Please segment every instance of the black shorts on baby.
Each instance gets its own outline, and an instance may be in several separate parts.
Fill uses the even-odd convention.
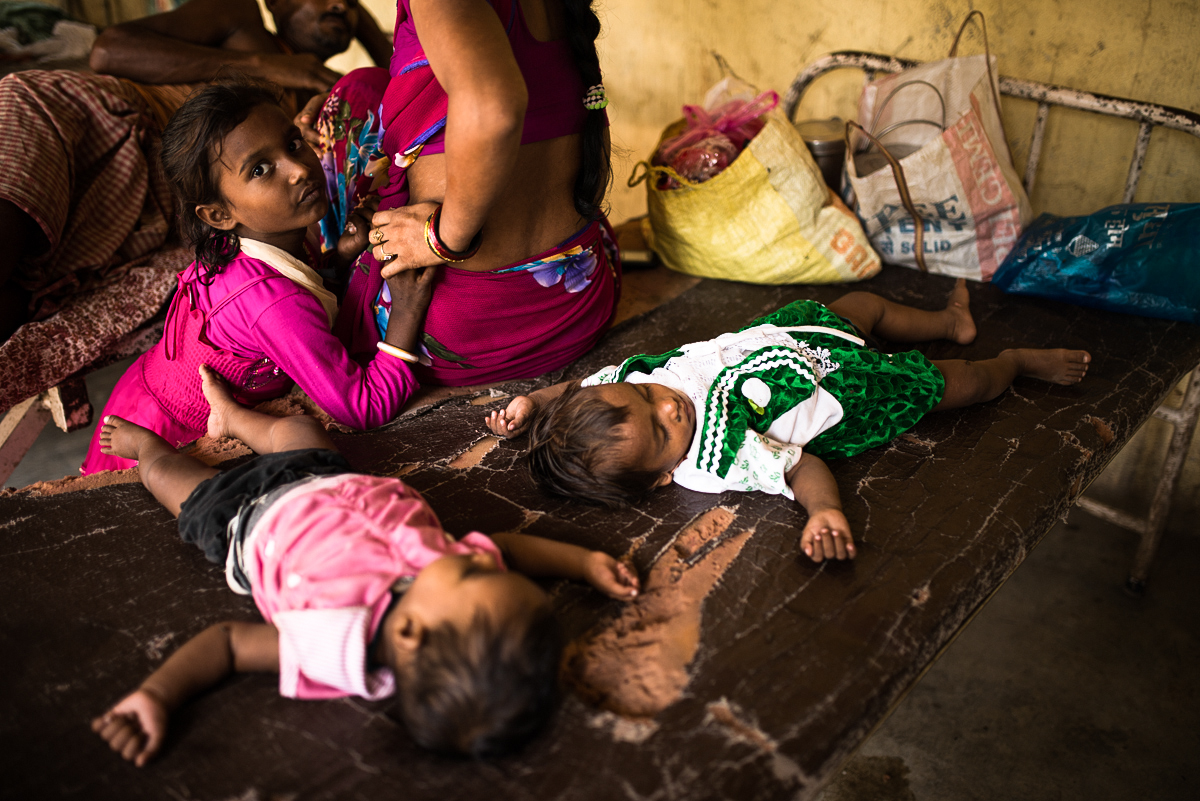
[[[231,533],[234,528],[248,531],[251,526],[240,525],[260,506],[255,501],[283,487],[312,477],[337,475],[356,472],[342,455],[335,450],[314,448],[281,452],[257,456],[244,464],[221,473],[199,484],[182,504],[178,520],[181,539],[199,547],[210,561],[221,564],[226,563]]]

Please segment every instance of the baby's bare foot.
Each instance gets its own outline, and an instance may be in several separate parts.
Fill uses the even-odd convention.
[[[202,381],[202,392],[210,406],[210,413],[207,422],[207,433],[209,437],[218,438],[232,435],[229,430],[229,413],[232,408],[237,408],[237,403],[233,398],[226,382],[209,365],[200,365],[199,370]]]
[[[101,428],[100,443],[102,453],[127,459],[140,460],[140,454],[146,445],[159,441],[165,443],[157,434],[141,426],[114,415],[109,415],[104,418]]]
[[[1086,374],[1091,357],[1088,352],[1080,350],[1056,349],[1015,349],[1004,352],[1010,353],[1017,357],[1021,366],[1021,374],[1058,384],[1067,385],[1079,383]]]
[[[960,345],[970,344],[976,338],[977,330],[972,316],[969,310],[969,292],[964,278],[959,278],[956,283],[946,307],[946,312],[950,314],[953,323],[952,332],[948,338]]]

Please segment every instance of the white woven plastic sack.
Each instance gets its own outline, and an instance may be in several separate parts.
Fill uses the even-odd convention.
[[[1014,245],[1032,215],[1031,205],[1013,167],[997,105],[998,87],[990,89],[986,55],[944,59],[880,78],[865,87],[858,114],[863,127],[878,134],[905,122],[879,138],[892,153],[910,153],[899,160],[913,203],[924,224],[923,255],[928,271],[987,282]],[[884,261],[911,267],[919,267],[915,251],[916,234],[912,214],[906,209],[893,170],[886,166],[860,177],[852,153],[862,145],[854,141],[847,150],[846,171],[866,233]]]

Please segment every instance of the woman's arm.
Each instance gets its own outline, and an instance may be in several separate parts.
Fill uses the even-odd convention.
[[[432,69],[448,96],[445,148],[446,181],[438,233],[441,242],[452,251],[465,251],[482,227],[494,202],[509,181],[516,163],[528,97],[526,86],[499,18],[486,0],[411,0],[411,12],[417,34]],[[372,223],[384,231],[385,244],[374,247],[373,254],[382,261],[391,256],[397,257],[383,269],[384,277],[404,269],[441,263],[424,241],[424,224],[434,205],[425,203],[377,213]]]
[[[849,525],[842,510],[840,498],[835,479],[822,459],[808,453],[803,453],[798,463],[787,473],[786,478],[798,502],[808,512],[809,518],[802,533],[801,546],[805,553],[817,563],[827,558],[847,559],[856,557],[856,551]]]
[[[156,754],[164,738],[169,714],[198,693],[214,685],[233,672],[278,671],[278,633],[275,627],[264,623],[224,622],[211,626],[186,643],[144,681],[141,687],[92,722],[92,729],[124,758],[141,766]]]
[[[600,551],[591,551],[582,547],[534,536],[512,533],[502,533],[492,536],[493,540],[501,549],[507,563],[512,569],[530,576],[561,577],[584,581],[613,598],[628,601],[636,597],[639,586],[637,575],[625,564]]]

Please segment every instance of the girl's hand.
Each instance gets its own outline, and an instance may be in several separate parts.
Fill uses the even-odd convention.
[[[819,563],[828,558],[843,559],[856,557],[856,550],[848,522],[840,509],[829,508],[810,514],[801,538],[801,547],[810,558]]]
[[[640,585],[637,575],[629,566],[600,551],[590,551],[583,560],[583,578],[596,589],[617,600],[630,601],[636,598]]]
[[[294,119],[294,123],[300,131],[304,140],[315,150],[319,151],[319,135],[315,127],[318,116],[328,96],[328,92],[321,92],[311,97]]]
[[[494,434],[507,438],[513,438],[525,432],[532,420],[537,408],[535,403],[530,397],[522,395],[514,398],[505,410],[494,411],[490,413],[486,419],[487,426]]]
[[[347,265],[355,261],[368,245],[368,236],[370,229],[368,217],[357,212],[352,214],[347,222],[344,232],[339,238],[336,248],[338,264]]]
[[[400,313],[408,315],[423,315],[430,303],[437,271],[435,267],[422,267],[393,274],[386,279],[392,298],[392,314]]]
[[[106,713],[92,721],[92,729],[106,741],[112,750],[139,767],[144,766],[148,760],[157,753],[162,743],[167,729],[168,711],[161,701],[143,689],[139,689],[125,698]]]
[[[438,205],[432,202],[424,202],[389,210],[376,212],[372,218],[372,227],[369,237],[372,255],[383,264],[381,274],[386,279],[403,271],[429,266],[439,265],[443,263],[431,250],[425,240],[424,227],[426,221]]]

